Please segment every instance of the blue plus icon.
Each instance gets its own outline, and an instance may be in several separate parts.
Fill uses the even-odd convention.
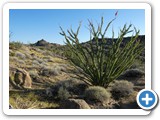
[[[142,90],[138,93],[137,98],[137,102],[139,106],[143,109],[148,110],[153,108],[153,106],[154,108],[157,102],[157,95],[154,91],[150,90],[144,90],[146,89]]]
[[[149,105],[149,101],[153,101],[153,98],[150,98],[148,93],[146,93],[146,97],[141,99],[143,100],[141,101],[145,101],[145,104],[148,105]]]

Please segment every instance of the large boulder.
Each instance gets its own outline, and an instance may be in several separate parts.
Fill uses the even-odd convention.
[[[15,74],[14,77],[14,82],[21,87],[26,88],[31,88],[32,86],[32,80],[29,74],[26,70],[22,69],[17,69]]]
[[[80,99],[69,99],[64,101],[63,100],[61,107],[63,109],[90,109],[89,105],[84,101],[86,100]]]

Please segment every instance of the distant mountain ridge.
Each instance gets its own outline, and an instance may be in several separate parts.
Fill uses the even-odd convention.
[[[43,39],[39,40],[35,43],[31,45],[36,46],[47,47],[58,46],[56,47],[62,46],[62,45],[55,43],[50,43]]]
[[[112,38],[106,38],[106,42],[105,47],[106,55],[107,53],[109,45],[110,46],[114,43],[112,42],[117,40],[117,38],[116,38],[112,40]],[[89,43],[91,42],[94,47],[96,44],[96,40],[94,39],[91,41],[89,41],[82,43],[82,45],[88,48],[89,47],[90,47]],[[124,48],[123,47],[127,44],[126,43],[131,40],[131,37],[124,37],[122,43],[121,42],[120,47]],[[140,40],[140,43],[143,44],[141,45],[145,47],[145,35],[139,35],[137,39],[138,40]],[[145,51],[144,49],[138,58],[142,61],[144,62],[145,60]],[[99,44],[103,43],[102,42],[101,43],[102,39],[99,39],[98,43],[99,41]]]
[[[46,40],[42,39],[40,40],[39,40],[35,43],[31,45],[37,46],[41,46],[46,47],[44,46],[48,47],[57,46],[58,47],[63,46],[65,45],[59,45],[61,44],[47,42]],[[139,35],[138,38],[139,39],[141,43],[145,43],[145,35]],[[124,44],[132,38],[130,37],[124,37],[122,43],[123,44]],[[111,45],[112,42],[112,38],[106,38],[107,42],[107,45]],[[88,40],[87,42],[83,42],[82,44],[86,44],[90,42]],[[93,38],[92,43],[94,44],[96,42]],[[118,39],[116,38],[113,39],[115,41]],[[99,39],[99,43],[101,40],[103,39]]]
[[[139,39],[142,44],[145,44],[145,35],[139,35],[137,39]],[[131,37],[124,37],[122,42],[121,46],[125,45],[130,39],[131,41]],[[111,45],[112,43],[112,38],[105,38],[107,42],[106,45]],[[92,41],[92,44],[96,44],[96,42],[94,38]],[[86,41],[88,42],[81,43],[83,44],[87,44],[91,41]],[[115,42],[117,39],[118,38],[114,38],[113,41]],[[101,43],[102,39],[99,39],[99,43]]]

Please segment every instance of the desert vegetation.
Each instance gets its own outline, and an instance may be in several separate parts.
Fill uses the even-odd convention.
[[[137,40],[139,33],[140,32],[135,29],[135,35],[132,36],[130,41],[128,41],[124,47],[120,47],[121,44],[123,40],[124,36],[133,31],[131,28],[132,25],[127,26],[126,23],[124,26],[120,31],[119,35],[116,41],[112,40],[112,44],[108,47],[108,51],[109,52],[105,53],[105,44],[107,43],[107,39],[105,37],[107,31],[110,25],[115,19],[108,23],[103,32],[102,30],[104,22],[103,17],[101,18],[101,22],[96,30],[93,23],[89,21],[89,30],[91,37],[90,35],[89,47],[84,46],[79,42],[78,35],[80,28],[80,24],[76,32],[73,32],[73,30],[67,30],[67,31],[69,35],[67,37],[67,35],[61,27],[61,31],[63,32],[59,33],[66,38],[66,44],[68,48],[67,55],[70,60],[76,67],[80,68],[82,74],[86,77],[83,78],[88,80],[86,81],[93,85],[97,85],[101,86],[106,87],[114,80],[120,76],[123,72],[130,68],[137,56],[143,51],[144,47],[140,44],[140,40]],[[92,41],[94,40],[96,45],[94,47]],[[114,32],[113,30],[113,35],[112,39],[114,39]],[[101,39],[101,41],[98,40]]]
[[[65,32],[61,26],[60,29],[60,33],[66,40],[66,45],[61,45],[54,43],[49,43],[43,39],[31,44],[24,44],[20,42],[10,42],[9,51],[9,71],[10,69],[9,78],[10,85],[9,96],[10,108],[15,109],[137,109],[139,108],[136,102],[136,96],[139,90],[143,89],[145,85],[145,78],[144,80],[145,73],[144,69],[145,59],[144,49],[145,41],[145,36],[140,36],[139,31],[131,25],[125,24],[119,32],[119,36],[115,39],[114,34],[114,29],[112,32],[112,38],[107,38],[107,32],[112,23],[114,23],[115,18],[106,25],[103,16],[97,28],[90,20],[88,26],[90,34],[90,39],[82,44],[78,37],[79,31],[80,33],[81,22],[76,31],[70,29]],[[130,33],[134,34],[129,37],[124,37]]]

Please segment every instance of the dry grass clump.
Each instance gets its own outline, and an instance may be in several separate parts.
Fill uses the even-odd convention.
[[[47,56],[42,58],[45,60],[43,61],[48,62],[54,62],[52,58],[53,57]]]
[[[41,53],[45,53],[45,51],[38,48],[35,48],[35,51]]]
[[[16,51],[15,54],[15,56],[21,59],[26,59],[26,58],[25,54],[22,53],[18,51]]]
[[[25,53],[26,57],[26,58],[31,59],[32,59],[32,57],[29,53]]]
[[[47,67],[42,68],[41,73],[43,76],[49,76],[47,77],[52,76],[56,76],[60,74],[60,70],[58,68],[54,68],[50,67],[47,66]]]
[[[9,50],[9,56],[15,56],[15,54],[13,50]]]
[[[66,100],[71,96],[67,89],[65,87],[61,86],[58,91],[58,93],[57,97],[61,100]]]
[[[35,70],[30,70],[29,73],[33,80],[34,79],[35,79],[39,77],[38,72]]]
[[[24,60],[19,60],[18,58],[17,63],[17,64],[22,65],[23,64],[24,66],[25,62]]]
[[[55,69],[59,69],[57,70],[65,72],[66,71],[66,67],[62,66],[64,65],[59,65],[55,67],[57,68]]]
[[[18,57],[9,57],[9,62],[14,62],[16,64],[22,65],[23,64],[24,66],[25,62],[26,61],[16,58]]]
[[[57,94],[59,94],[64,91],[67,91],[66,95],[67,94],[68,94],[72,96],[76,95],[80,96],[78,95],[83,95],[85,90],[88,86],[88,85],[81,81],[73,78],[72,79],[60,81],[55,84],[52,86],[51,86],[49,91],[53,92],[50,94],[60,96]]]
[[[52,58],[53,57],[47,56],[49,57],[45,57],[45,60],[48,62],[54,62]]]
[[[10,100],[9,98],[10,105],[11,105],[13,109],[34,109],[47,108],[45,109],[50,108],[56,108],[60,106],[57,103],[53,102],[48,102],[48,100],[47,99],[43,100],[40,99],[41,96],[39,96],[31,92],[29,93],[22,93],[24,92],[20,93],[14,92],[11,94],[10,95]]]
[[[14,94],[10,94],[10,98],[9,101],[11,105],[12,105],[14,109],[33,109],[37,107],[38,107],[37,99],[39,98],[34,94],[32,93],[27,94],[26,92],[24,95],[24,93],[21,95],[17,93]]]
[[[51,67],[47,65],[46,64],[45,62],[43,66],[43,64],[41,64],[42,71],[41,69],[41,74],[44,76],[56,76],[60,74],[61,74],[62,70],[63,72],[66,71],[66,70],[67,69],[62,66],[58,65],[54,65]]]
[[[40,64],[43,63],[43,59],[39,58],[36,59]]]
[[[12,49],[16,49],[16,50],[21,48],[23,45],[24,44],[18,41],[13,41],[9,43],[9,48]]]
[[[43,61],[40,65],[40,68],[44,68],[49,65],[48,64],[48,63],[44,61],[44,63]]]
[[[16,57],[11,57],[10,55],[9,60],[11,62],[17,62],[18,60],[18,58]]]
[[[59,64],[67,62],[62,59],[57,57],[54,57],[53,60],[55,63],[59,63]]]
[[[73,78],[72,79],[61,81],[57,84],[57,85],[61,87],[61,86],[67,89],[71,95],[83,95],[85,91],[85,90],[88,86],[88,85],[81,81]]]
[[[40,58],[36,56],[34,56],[33,59],[34,60],[40,63],[40,65],[43,61],[44,63],[43,59]]]
[[[87,88],[85,92],[85,98],[90,101],[105,102],[109,100],[111,96],[110,92],[108,92],[105,88],[98,86],[92,86],[88,88]]]
[[[33,67],[34,66],[40,66],[40,63],[38,61],[34,60],[32,62]]]
[[[120,80],[122,81],[115,81],[115,82],[111,87],[111,89],[112,97],[117,100],[123,97],[129,96],[134,90],[133,89],[134,86],[133,83],[129,82],[125,80]]]
[[[17,98],[16,98],[15,102],[15,106],[12,108],[19,109],[33,109],[37,107],[38,107],[39,104],[37,104],[37,101],[23,101],[23,99],[19,97]]]
[[[53,53],[50,51],[46,51],[43,53],[47,56],[53,56]]]

